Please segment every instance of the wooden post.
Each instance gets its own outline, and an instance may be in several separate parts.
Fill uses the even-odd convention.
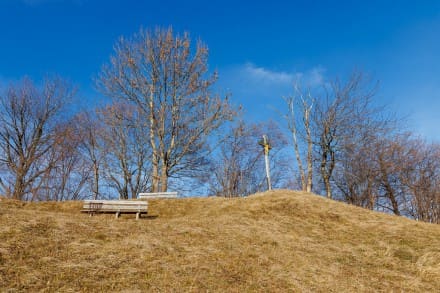
[[[269,156],[269,152],[272,147],[271,146],[266,135],[263,135],[263,140],[258,143],[264,148],[265,163],[266,175],[267,180],[268,190],[272,190],[270,174]]]
[[[268,152],[269,151],[265,152],[265,163],[266,173],[268,188],[268,190],[271,190],[272,188],[271,184],[270,171],[269,160],[268,156]]]

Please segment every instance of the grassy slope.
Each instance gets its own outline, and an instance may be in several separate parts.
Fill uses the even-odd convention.
[[[111,214],[92,217],[79,213],[81,202],[51,203],[24,203],[5,200],[0,200],[0,291],[10,288],[22,290],[77,291],[127,290],[132,291],[227,291],[231,292],[254,291],[287,291],[356,292],[363,291],[413,291],[440,292],[440,225],[433,225],[373,212],[331,201],[316,196],[289,191],[276,191],[239,199],[205,198],[150,201],[150,217],[136,222],[133,215],[125,215],[117,221]]]

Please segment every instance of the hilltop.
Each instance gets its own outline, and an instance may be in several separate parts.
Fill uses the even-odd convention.
[[[55,202],[29,203],[0,199],[0,290],[17,289],[21,291],[110,291],[208,291],[235,292],[252,291],[345,292],[373,291],[440,292],[440,225],[427,224],[400,217],[374,212],[323,198],[316,195],[284,190],[279,190],[236,199],[214,198],[193,198],[150,201],[149,216],[136,222],[133,215],[125,215],[116,220],[113,215],[100,215],[92,217],[80,213],[82,202]]]

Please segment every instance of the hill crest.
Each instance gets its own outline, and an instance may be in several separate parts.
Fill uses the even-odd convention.
[[[0,244],[0,288],[26,290],[135,290],[232,291],[342,291],[440,291],[440,226],[370,211],[310,194],[285,190],[278,190],[235,199],[215,198],[192,198],[149,201],[150,216],[137,222],[128,214],[117,220],[112,215],[100,215],[92,217],[79,213],[81,202],[63,202],[25,203],[3,199],[0,203],[0,239],[4,239]]]

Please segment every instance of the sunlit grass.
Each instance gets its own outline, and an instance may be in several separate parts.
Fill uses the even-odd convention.
[[[82,202],[48,203],[23,203],[4,199],[0,201],[0,291],[11,289],[26,291],[46,290],[51,291],[194,291],[242,292],[247,291],[289,291],[348,292],[371,291],[440,292],[440,226],[412,221],[404,218],[372,212],[312,195],[283,190],[260,194],[241,199],[198,198],[149,201],[149,216],[137,221],[133,215],[124,215],[118,220],[112,215],[99,215],[92,217],[80,213]]]

